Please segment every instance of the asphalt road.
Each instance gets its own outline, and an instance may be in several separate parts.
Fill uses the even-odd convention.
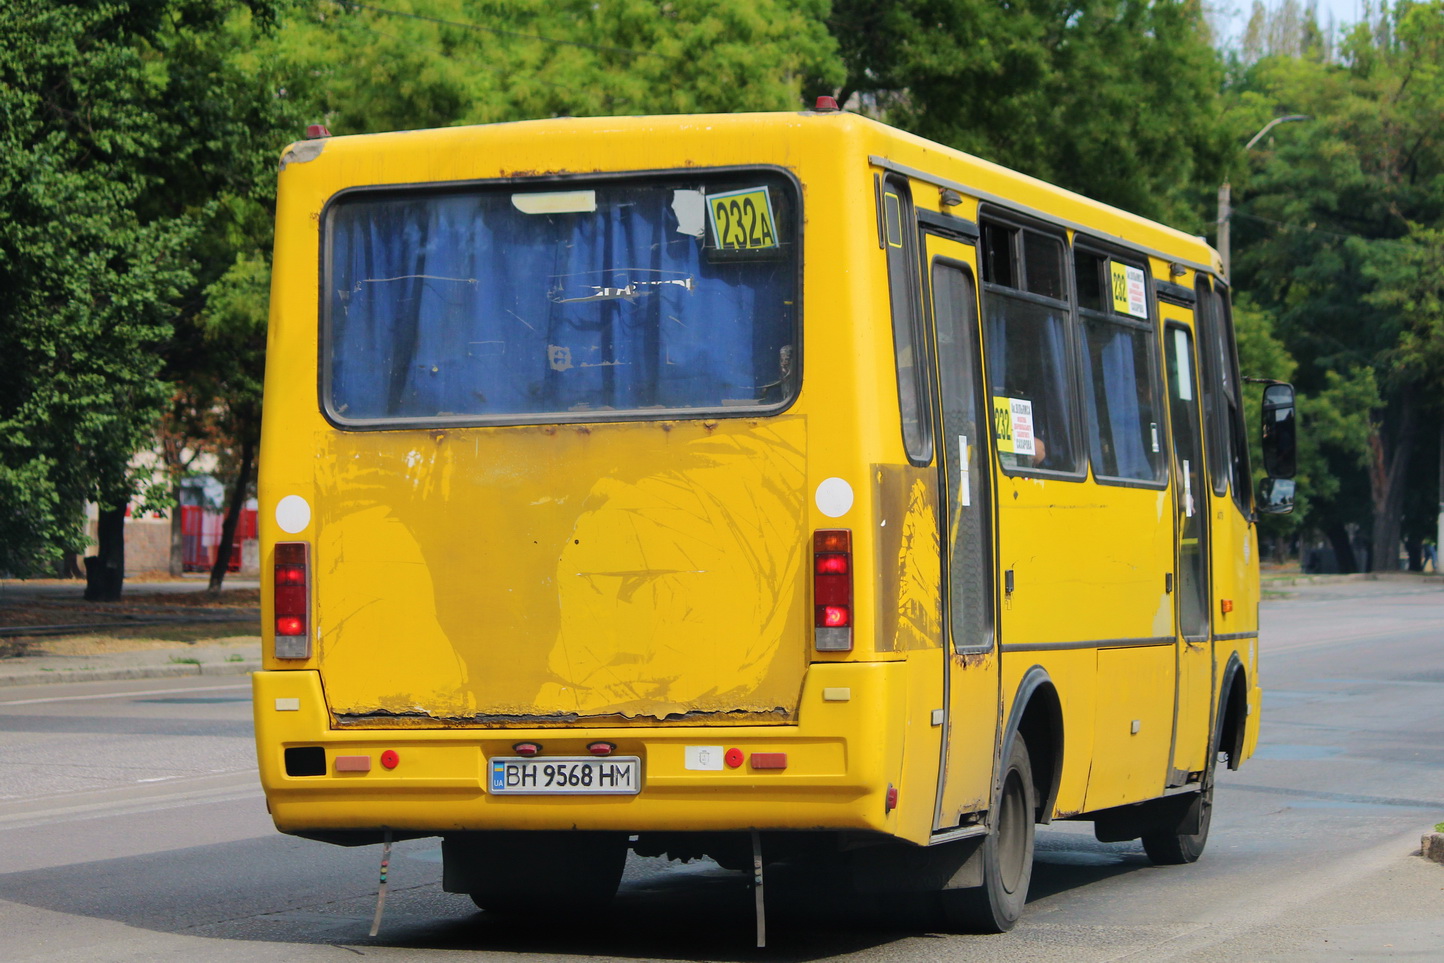
[[[0,688],[0,960],[20,961],[183,961],[442,960],[470,950],[486,959],[818,960],[844,956],[862,961],[937,960],[1274,960],[1439,959],[1444,941],[1444,867],[1416,857],[1420,835],[1444,815],[1444,584],[1416,580],[1303,586],[1297,597],[1264,603],[1264,734],[1259,755],[1239,773],[1222,773],[1209,849],[1193,867],[1152,867],[1137,844],[1097,844],[1086,824],[1041,830],[1031,903],[1015,932],[996,938],[928,933],[769,877],[768,949],[753,948],[752,898],[745,877],[712,867],[633,859],[613,912],[603,920],[577,919],[559,905],[554,917],[528,925],[493,920],[462,897],[440,892],[439,845],[430,839],[399,843],[393,855],[390,893],[380,938],[369,939],[380,847],[349,850],[283,837],[273,831],[255,782],[248,689],[241,680],[196,678]]]

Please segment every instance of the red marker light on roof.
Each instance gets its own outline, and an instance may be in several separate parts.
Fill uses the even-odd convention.
[[[332,135],[329,130],[325,125],[319,124],[307,125],[306,132],[306,137],[310,139],[328,138]]]
[[[814,110],[818,112],[834,112],[840,109],[838,103],[834,97],[826,95],[822,95],[817,97],[815,104]]]

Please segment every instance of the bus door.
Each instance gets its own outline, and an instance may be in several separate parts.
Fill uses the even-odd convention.
[[[941,425],[939,446],[940,538],[944,587],[945,665],[942,757],[933,831],[943,833],[957,828],[966,815],[988,809],[1000,712],[999,667],[994,628],[994,534],[989,442],[991,425],[981,365],[975,246],[956,239],[928,233],[925,246],[927,271],[936,339]]]
[[[1212,705],[1212,654],[1210,642],[1209,543],[1209,483],[1203,464],[1197,356],[1187,310],[1164,304],[1164,342],[1173,446],[1173,486],[1175,497],[1175,594],[1178,697],[1176,701],[1173,747],[1169,786],[1182,784],[1188,771],[1202,768]]]

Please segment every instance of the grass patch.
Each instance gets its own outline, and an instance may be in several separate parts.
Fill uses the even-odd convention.
[[[245,662],[245,656],[238,654],[232,654],[227,656],[226,661],[229,662]]]
[[[1435,825],[1435,832],[1444,832],[1444,822]]]
[[[189,657],[180,657],[172,656],[169,660],[170,663],[175,664],[187,664],[199,666],[201,664],[199,658]]]

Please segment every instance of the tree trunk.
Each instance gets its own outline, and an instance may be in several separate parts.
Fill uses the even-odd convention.
[[[176,489],[176,503],[172,510],[169,559],[169,574],[174,577],[181,577],[184,573],[184,550],[183,507],[180,503],[180,490],[177,484]]]
[[[1338,574],[1352,574],[1359,571],[1350,536],[1345,526],[1339,522],[1328,526],[1325,533],[1333,550],[1335,558],[1335,568]]]
[[[1369,443],[1371,450],[1370,481],[1373,510],[1373,536],[1371,546],[1372,572],[1397,571],[1405,491],[1404,479],[1407,473],[1414,443],[1414,427],[1417,406],[1408,392],[1400,402],[1399,426],[1390,445],[1379,427],[1370,433]]]
[[[85,557],[86,581],[85,600],[107,602],[119,601],[122,593],[125,563],[124,542],[125,507],[100,510],[98,521],[98,555]]]
[[[220,593],[229,566],[236,529],[247,497],[254,458],[255,443],[247,432],[241,446],[241,459],[236,481],[224,520],[216,557],[211,571],[208,593]]]

